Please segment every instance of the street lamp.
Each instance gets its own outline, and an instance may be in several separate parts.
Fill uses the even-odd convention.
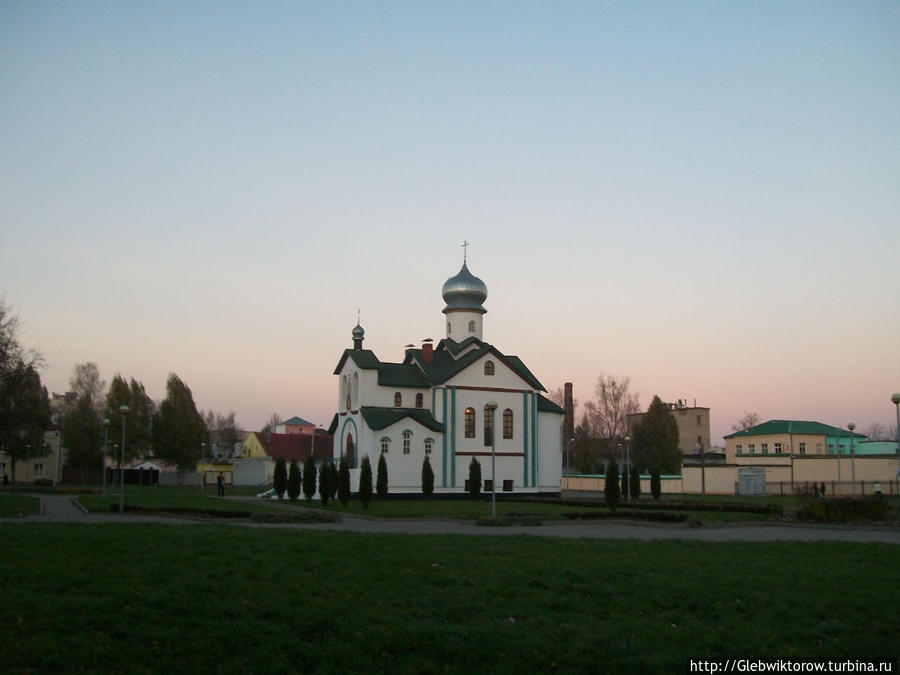
[[[894,393],[891,397],[891,401],[895,404],[897,412],[897,422],[896,431],[898,467],[897,472],[897,476],[900,477],[900,393]]]
[[[847,424],[850,432],[850,443],[851,465],[852,494],[855,498],[856,494],[855,473],[855,455],[853,441],[853,432],[855,428],[855,423],[851,422]]]
[[[110,424],[110,420],[108,418],[104,418],[102,423],[104,428],[104,441],[102,463],[102,495],[105,499],[106,493],[106,480],[105,482],[106,470],[107,445],[108,435],[108,428]]]
[[[494,412],[498,407],[496,402],[492,401],[485,405],[485,416],[490,412],[491,422],[489,429],[490,434],[492,466],[491,475],[491,485],[492,517],[496,517],[496,490],[495,467],[495,425]]]
[[[120,407],[120,411],[122,418],[122,438],[121,449],[120,472],[120,501],[119,510],[120,514],[124,514],[124,473],[126,424],[126,417],[130,410],[127,405],[123,405]]]

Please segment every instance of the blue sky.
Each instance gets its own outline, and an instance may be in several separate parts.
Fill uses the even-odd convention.
[[[167,372],[178,372],[202,408],[234,409],[244,427],[257,428],[272,410],[327,424],[338,399],[332,371],[361,307],[368,343],[383,360],[400,360],[404,344],[443,335],[440,286],[460,268],[462,239],[470,240],[469,266],[489,287],[484,339],[522,357],[549,389],[573,380],[578,398],[586,400],[600,371],[631,377],[645,407],[655,393],[711,406],[714,437],[747,410],[769,418],[814,419],[837,425],[892,421],[890,394],[900,389],[900,10],[897,2],[371,3],[6,3],[0,10],[0,291],[23,319],[26,338],[45,353],[47,388],[62,392],[74,363],[95,360],[107,380],[116,372],[135,377],[161,398]]]

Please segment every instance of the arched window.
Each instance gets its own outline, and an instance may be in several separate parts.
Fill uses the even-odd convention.
[[[402,403],[402,397],[400,392],[396,392],[394,395],[394,407],[401,407]]]
[[[494,362],[490,360],[484,362],[484,374],[487,376],[494,376],[495,372]]]
[[[423,394],[421,393],[417,393],[415,399],[415,404],[416,408],[422,408],[423,406]]]
[[[470,407],[465,409],[465,422],[464,426],[465,430],[465,438],[475,438],[475,409]]]
[[[412,432],[407,430],[402,433],[402,439],[403,455],[410,455],[410,448]]]
[[[485,406],[484,411],[484,446],[491,446],[493,442],[493,428],[494,408]]]
[[[345,455],[347,459],[350,468],[356,468],[356,457],[354,441],[351,433],[346,436],[345,451]]]
[[[475,333],[476,329],[476,325],[474,320],[470,320],[468,324],[468,332],[471,333]]]
[[[386,437],[383,437],[380,439],[381,453],[385,454],[389,452],[390,446],[390,438]]]
[[[347,410],[351,409],[351,395],[349,391],[346,396],[346,408]]]
[[[513,439],[513,413],[511,409],[508,408],[503,411],[503,439]]]
[[[424,442],[425,454],[430,455],[432,451],[434,440],[433,438],[426,438]]]

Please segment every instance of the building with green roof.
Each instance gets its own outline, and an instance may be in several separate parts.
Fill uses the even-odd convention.
[[[363,346],[365,332],[358,322],[352,331],[352,348],[344,350],[333,372],[338,378],[339,408],[328,431],[334,435],[334,460],[346,455],[352,466],[351,478],[355,486],[357,465],[364,454],[374,463],[382,453],[387,461],[390,491],[419,492],[423,462],[428,459],[435,477],[435,492],[460,492],[465,490],[469,464],[473,458],[481,463],[486,492],[492,486],[491,459],[493,442],[497,492],[560,493],[563,409],[544,396],[545,388],[519,357],[505,354],[483,339],[487,286],[470,272],[465,261],[461,270],[443,284],[445,337],[436,344],[424,339],[420,347],[408,346],[400,363],[383,361]]]

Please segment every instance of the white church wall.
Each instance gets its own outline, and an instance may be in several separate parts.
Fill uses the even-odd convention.
[[[538,415],[538,448],[539,452],[538,469],[538,484],[546,490],[551,488],[559,489],[561,482],[562,461],[561,446],[561,439],[563,415],[541,411]]]
[[[446,385],[500,388],[523,390],[530,390],[532,387],[494,355],[490,354],[476,361],[460,373],[447,380]],[[485,375],[484,368],[485,361],[493,361],[495,375]]]
[[[461,342],[470,337],[475,337],[482,341],[483,337],[483,314],[478,312],[454,311],[446,313],[447,333],[447,337],[457,342]],[[474,322],[474,331],[469,330],[470,322]]]

